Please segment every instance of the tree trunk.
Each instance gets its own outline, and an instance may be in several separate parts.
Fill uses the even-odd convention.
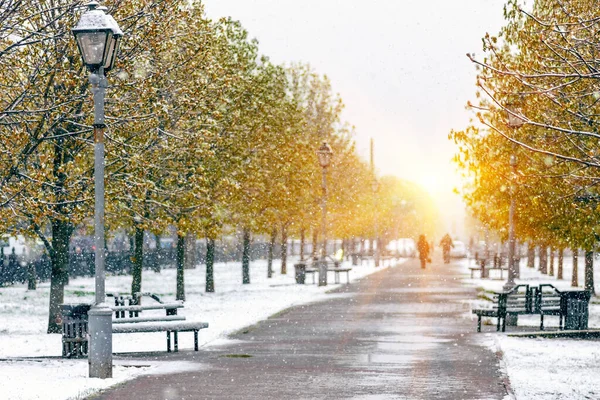
[[[547,246],[543,245],[541,246],[540,247],[540,252],[539,256],[540,260],[540,265],[539,269],[542,274],[547,274],[548,272],[548,261]]]
[[[267,278],[271,278],[273,274],[273,266],[272,268],[273,261],[273,257],[274,249],[277,233],[277,231],[275,227],[272,231],[268,247],[268,259],[267,257],[268,265],[268,269],[267,274],[268,272]]]
[[[37,286],[37,281],[36,283],[37,278],[36,273],[35,264],[31,259],[28,263],[28,290],[36,290]],[[0,279],[0,283],[1,285],[1,281]]]
[[[281,274],[286,276],[287,272],[287,254],[288,246],[287,227],[283,225],[282,229],[281,250]]]
[[[552,247],[550,247],[549,258],[549,269],[548,273],[550,276],[554,276],[554,248]]]
[[[530,268],[535,268],[535,246],[530,242],[528,243],[527,258],[527,267]]]
[[[312,260],[316,260],[317,259],[318,241],[318,230],[316,229],[314,229],[312,233],[312,247],[311,256]]]
[[[155,241],[156,243],[155,252],[152,263],[153,263],[153,271],[157,273],[161,271],[161,255],[162,253],[160,241],[161,240],[161,236],[157,234],[155,234]]]
[[[61,306],[64,302],[64,288],[68,280],[69,252],[69,245],[72,229],[68,222],[59,220],[52,220],[52,245],[50,250],[52,266],[51,273],[49,309],[48,333],[61,333],[62,329],[61,320],[62,320],[61,311]]]
[[[132,263],[133,266],[132,271],[132,280],[131,293],[135,299],[135,294],[141,292],[142,275],[143,261],[143,252],[144,230],[142,229],[136,224],[134,238],[134,248]]]
[[[195,269],[196,265],[195,249],[196,245],[196,236],[188,233],[185,237],[185,269]]]
[[[305,238],[305,230],[303,229],[301,230],[300,247],[300,261],[304,261],[304,256]]]
[[[176,254],[177,277],[176,278],[176,300],[185,301],[185,284],[184,280],[185,258],[185,238],[182,234],[178,233],[177,235]]]
[[[558,253],[558,260],[557,275],[557,279],[562,280],[563,278],[563,270],[564,252],[564,248],[559,248]]]
[[[573,262],[572,275],[572,279],[571,286],[574,287],[578,287],[578,255],[579,249],[574,249],[572,250],[573,254]]]
[[[250,270],[249,272],[250,266],[250,233],[248,229],[244,227],[243,232],[243,242],[242,265],[242,272],[243,284],[250,284]]]
[[[595,295],[594,282],[594,274],[593,270],[594,252],[592,251],[585,251],[585,282],[584,289],[590,291],[593,297]]]
[[[214,262],[215,244],[215,240],[211,238],[207,237],[206,239],[207,243],[206,258],[206,282],[205,291],[209,293],[215,292],[214,281]]]

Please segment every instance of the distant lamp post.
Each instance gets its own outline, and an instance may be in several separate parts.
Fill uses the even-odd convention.
[[[105,13],[106,8],[99,6],[98,2],[92,1],[87,4],[88,9],[84,12],[76,26],[72,30],[85,65],[90,72],[89,79],[93,95],[94,105],[95,201],[95,303],[89,311],[89,334],[90,338],[89,357],[89,377],[103,379],[112,377],[112,310],[105,301],[104,232],[104,131],[105,127],[104,100],[107,83],[105,73],[113,68],[117,54],[120,40],[123,34],[113,17]]]
[[[327,179],[326,181],[327,169],[332,161],[333,151],[327,142],[323,142],[322,144],[316,152],[318,157],[319,163],[322,168],[322,220],[321,224],[322,236],[322,244],[321,255],[319,263],[319,286],[327,286],[327,272],[326,249],[327,242],[326,223],[326,217],[327,213],[326,209],[327,195]]]
[[[515,280],[518,275],[518,264],[515,259],[516,251],[516,242],[514,220],[516,201],[515,196],[516,187],[515,182],[517,171],[517,161],[516,156],[513,152],[510,157],[510,164],[512,175],[510,186],[509,228],[509,235],[508,239],[509,243],[508,252],[508,276],[507,281],[504,286],[504,290],[510,290],[516,286]],[[510,104],[507,108],[507,122],[509,127],[513,129],[518,129],[526,122],[518,114],[521,112]]]
[[[380,267],[380,250],[379,229],[379,225],[377,207],[377,192],[378,194],[380,184],[375,177],[372,182],[372,189],[374,197],[373,209],[374,213],[374,235],[373,246],[375,267]]]

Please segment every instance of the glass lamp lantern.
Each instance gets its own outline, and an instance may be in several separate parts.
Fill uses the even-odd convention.
[[[102,66],[106,72],[113,68],[119,45],[120,39],[123,34],[117,23],[112,16],[105,14],[105,7],[100,7],[97,2],[93,1],[87,4],[88,10],[83,13],[75,28],[71,29],[74,35],[81,55],[84,63],[91,72],[97,72]]]
[[[320,165],[324,168],[328,167],[330,165],[331,159],[333,152],[331,148],[327,142],[323,142],[323,144],[318,148],[317,153]]]

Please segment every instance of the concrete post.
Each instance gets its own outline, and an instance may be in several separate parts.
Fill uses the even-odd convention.
[[[93,305],[88,313],[89,335],[89,351],[88,355],[89,373],[89,377],[103,379],[112,378],[112,311],[107,303],[102,303]]]
[[[104,212],[105,208],[104,197],[104,130],[105,126],[104,107],[104,100],[107,81],[101,67],[98,74],[92,73],[90,77],[94,102],[94,136],[95,170],[94,174],[95,180],[95,232],[94,236],[95,246],[95,304],[88,313],[88,320],[90,336],[90,347],[88,359],[89,367],[89,377],[104,379],[112,377],[112,311],[105,301],[105,257]]]

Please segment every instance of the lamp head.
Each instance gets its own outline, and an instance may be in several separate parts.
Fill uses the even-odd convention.
[[[330,164],[333,153],[332,149],[331,148],[327,142],[323,142],[322,144],[317,151],[317,153],[320,165],[324,168],[328,167]]]
[[[119,43],[123,33],[113,17],[105,13],[106,8],[100,6],[96,1],[92,1],[87,4],[88,9],[83,13],[75,28],[71,29],[74,35],[81,55],[86,66],[91,72],[96,72],[102,68],[107,72],[113,68],[118,50]]]

